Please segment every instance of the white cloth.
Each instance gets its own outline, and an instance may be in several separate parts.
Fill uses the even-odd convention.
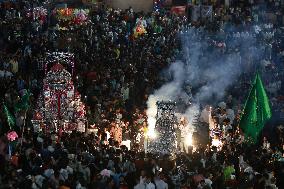
[[[68,178],[68,173],[67,169],[61,169],[60,171],[59,180],[66,181]]]
[[[54,170],[52,169],[47,169],[44,171],[44,175],[48,178],[50,178],[53,174],[54,176]]]
[[[107,142],[110,138],[110,134],[109,131],[107,131],[105,132],[107,137]]]
[[[66,169],[68,172],[68,174],[73,174],[73,168],[72,168],[69,166],[68,165]]]
[[[248,166],[244,169],[245,174],[246,173],[253,173],[253,171],[252,167]]]
[[[37,137],[37,142],[42,143],[43,141],[44,140],[40,137]]]
[[[4,77],[9,78],[13,76],[13,74],[12,73],[8,71],[4,71]]]
[[[212,183],[213,183],[210,179],[206,178],[207,179],[204,179],[206,185],[210,187],[211,188],[212,187]]]
[[[52,153],[54,152],[54,148],[52,146],[48,146],[48,151]]]
[[[8,69],[10,64],[7,62],[5,62],[3,63],[4,69]]]
[[[146,179],[145,177],[140,176],[140,184],[144,184]]]
[[[138,184],[133,188],[136,189],[145,189],[146,186],[144,184],[140,183]]]
[[[230,7],[230,0],[225,0],[225,5],[226,7]]]
[[[274,184],[270,184],[269,186],[273,189],[278,189],[278,187]]]
[[[41,175],[37,175],[36,177],[35,175],[35,180],[33,184],[32,185],[32,189],[40,189],[42,186],[43,182],[45,178]]]
[[[129,140],[125,140],[127,141],[122,141],[121,145],[125,145],[126,146],[129,151],[130,149],[131,144],[130,146],[131,141]]]
[[[76,189],[86,189],[86,187],[83,187],[79,182],[76,186]]]
[[[266,141],[264,142],[263,143],[263,149],[264,149],[268,150],[270,147],[270,143]]]
[[[4,77],[4,71],[0,70],[0,78]]]
[[[157,189],[168,189],[168,184],[162,180],[161,179],[157,179],[155,180],[156,188]]]
[[[150,182],[151,183],[146,184],[146,185],[145,189],[155,189],[155,185],[154,184]]]

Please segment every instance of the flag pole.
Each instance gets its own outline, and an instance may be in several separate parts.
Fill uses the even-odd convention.
[[[20,150],[20,154],[22,150],[23,141],[24,133],[26,122],[26,118],[27,110],[25,110],[24,119],[23,127],[22,128],[21,139]]]

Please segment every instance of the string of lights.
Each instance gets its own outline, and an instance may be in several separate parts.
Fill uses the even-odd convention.
[[[175,130],[175,125],[177,125],[177,118],[175,114],[175,109],[176,103],[171,101],[158,101],[157,104],[157,108],[158,108],[156,117],[157,119],[155,127],[155,137],[151,139],[150,139],[148,148],[147,151],[157,155],[161,155],[161,156],[165,154],[173,155],[177,150],[177,138]]]

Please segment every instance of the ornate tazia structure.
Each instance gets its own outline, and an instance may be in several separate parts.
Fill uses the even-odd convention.
[[[175,128],[177,125],[177,118],[175,115],[176,102],[167,101],[163,101],[159,102],[158,100],[157,104],[157,108],[156,123],[155,127],[156,137],[150,141],[149,140],[148,152],[159,155],[170,154],[168,155],[174,154],[177,150],[177,139],[176,135]]]
[[[54,132],[69,132],[75,130],[82,132],[86,131],[85,130],[85,126],[86,120],[85,116],[86,112],[85,109],[85,105],[81,101],[81,97],[79,93],[75,90],[71,75],[61,64],[57,63],[51,69],[47,74],[43,82],[43,90],[39,97],[32,122],[34,127],[35,131]]]

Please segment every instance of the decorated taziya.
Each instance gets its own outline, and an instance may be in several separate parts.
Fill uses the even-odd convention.
[[[15,131],[11,131],[7,133],[7,137],[10,142],[11,142],[15,141],[18,137],[18,135]]]
[[[47,73],[49,65],[52,65],[56,63],[59,63],[66,66],[66,68],[71,68],[71,73],[73,76],[74,68],[74,55],[73,53],[63,52],[59,52],[55,51],[57,52],[47,52],[45,57],[44,58],[39,60],[44,66],[45,74]]]
[[[69,132],[73,130],[84,131],[85,127],[86,118],[85,117],[86,113],[85,106],[81,101],[80,95],[75,89],[72,79],[71,74],[65,69],[63,65],[56,63],[52,67],[44,79],[44,83],[43,90],[39,98],[32,122],[36,130],[40,131],[42,128],[46,132],[50,132],[54,131],[57,132],[61,131],[65,132]]]
[[[176,134],[175,127],[177,124],[177,118],[175,115],[176,102],[166,101],[158,101],[157,104],[158,109],[156,117],[157,119],[154,130],[151,132],[155,132],[155,133],[154,137],[150,137],[150,139],[147,151],[148,151],[154,154],[161,155],[167,154],[170,155],[174,154],[177,150],[177,139]]]
[[[44,22],[46,19],[47,13],[47,9],[46,9],[43,7],[35,7],[33,8],[28,10],[27,14],[26,14],[28,18],[30,18],[34,20],[38,20],[42,22]]]
[[[141,18],[137,18],[136,22],[136,26],[134,28],[133,34],[135,38],[136,38],[142,35],[147,33],[146,29],[147,25],[145,19],[144,21],[143,17],[139,17]]]
[[[74,23],[77,24],[82,24],[87,21],[88,17],[88,12],[90,11],[86,10],[80,9],[75,9],[74,12],[75,17],[74,19]]]
[[[69,26],[71,24],[80,25],[84,24],[88,21],[88,17],[89,11],[88,9],[76,9],[68,8],[64,8],[62,9],[57,9],[55,12],[57,17],[59,21],[70,21],[68,22]]]

